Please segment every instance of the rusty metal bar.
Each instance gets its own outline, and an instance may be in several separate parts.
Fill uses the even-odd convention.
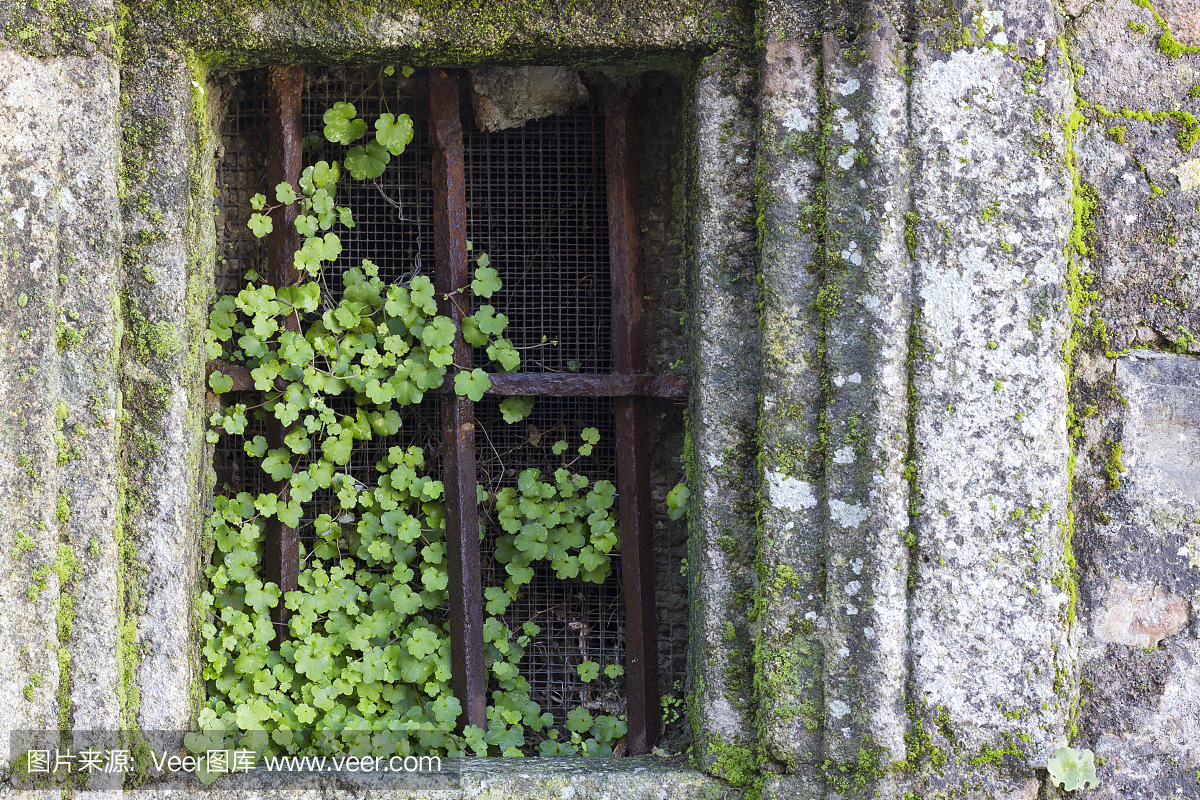
[[[549,373],[501,373],[489,375],[491,385],[486,394],[506,396],[607,397],[640,396],[670,399],[682,399],[688,396],[687,378],[682,376]],[[219,371],[230,377],[233,383],[231,391],[248,391],[254,389],[254,381],[247,366],[215,360],[208,363],[208,373]],[[449,394],[453,392],[452,384],[448,382],[429,393],[434,394]]]
[[[622,577],[625,606],[628,749],[631,756],[649,752],[659,736],[661,720],[659,701],[655,587],[652,541],[653,530],[649,446],[648,398],[624,396],[615,399],[616,441],[621,542]],[[634,91],[605,81],[603,95],[605,115],[605,158],[612,294],[612,330],[614,370],[620,374],[636,374],[646,372],[644,311],[642,304],[644,285],[640,249]]]
[[[541,373],[489,374],[490,384],[487,394],[510,396],[603,397],[639,396],[665,398],[686,398],[688,394],[687,378],[680,376]],[[453,391],[452,387],[448,384],[436,391],[443,393]]]
[[[459,728],[471,724],[486,729],[486,670],[484,661],[481,559],[478,526],[473,404],[468,398],[450,394],[442,400],[443,472],[447,517],[447,548],[449,583],[450,623],[453,689],[463,709],[458,721]],[[459,305],[445,296],[468,287],[470,280],[467,257],[463,136],[459,108],[459,79],[435,68],[430,71],[430,128],[433,151],[435,282],[441,313],[451,318],[458,329],[462,315]],[[471,348],[458,332],[454,344],[454,362],[459,369],[471,369]]]
[[[302,160],[301,95],[304,83],[304,71],[302,67],[284,66],[268,68],[268,144],[268,205],[275,203],[275,186],[287,181],[298,194]],[[272,517],[267,523],[264,559],[264,580],[276,584],[283,593],[296,590],[299,566],[299,545],[297,530]],[[302,275],[293,265],[293,255],[300,245],[300,237],[295,228],[296,206],[272,210],[273,229],[268,242],[268,282],[277,288],[301,283]],[[287,638],[289,614],[281,598],[271,615],[277,644]],[[276,420],[270,420],[265,434],[271,448],[285,447],[283,441],[288,428]],[[283,329],[299,332],[300,328],[298,315],[294,313],[282,322]],[[274,484],[281,503],[286,502],[289,494],[288,484]]]

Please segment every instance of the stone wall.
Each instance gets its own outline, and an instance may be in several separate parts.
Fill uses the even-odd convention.
[[[8,456],[0,460],[5,509],[0,527],[0,691],[8,727],[187,729],[201,696],[195,653],[208,468],[205,463],[202,332],[215,261],[212,191],[221,92],[208,90],[207,72],[279,63],[560,64],[649,76],[669,93],[642,99],[641,118],[669,114],[677,148],[644,155],[644,182],[678,187],[678,203],[644,205],[645,248],[665,269],[647,284],[666,326],[680,311],[691,390],[684,462],[693,497],[688,536],[690,766],[638,769],[582,763],[578,783],[534,761],[523,765],[541,796],[724,796],[733,787],[776,798],[1056,797],[1045,764],[1062,745],[1094,750],[1100,784],[1079,797],[1200,797],[1200,269],[1200,159],[1191,150],[1200,133],[1200,18],[1190,3],[1121,0],[892,3],[725,2],[477,3],[238,0],[80,4],[0,0],[0,46],[0,266],[8,283],[0,326]],[[504,764],[467,782],[510,797],[521,791]],[[679,558],[683,532],[665,546]],[[655,352],[657,367],[681,354]]]

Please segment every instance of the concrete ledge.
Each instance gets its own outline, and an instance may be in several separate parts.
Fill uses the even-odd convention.
[[[437,789],[403,789],[380,780],[378,774],[348,775],[252,772],[244,775],[223,777],[211,786],[202,786],[194,777],[154,784],[119,794],[204,800],[313,799],[336,796],[345,800],[376,798],[435,798],[439,800],[488,800],[506,798],[573,800],[713,800],[726,797],[731,790],[727,784],[687,767],[681,759],[641,758],[597,759],[559,758],[516,759],[474,759],[463,761],[459,788]],[[105,797],[116,796],[118,792],[104,792]]]

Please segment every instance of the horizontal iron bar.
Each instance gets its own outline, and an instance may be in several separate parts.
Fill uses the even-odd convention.
[[[670,375],[634,375],[555,373],[498,373],[489,375],[490,384],[487,394],[510,396],[610,397],[639,396],[663,398],[686,398],[688,394],[687,377]],[[250,370],[244,366],[222,361],[210,361],[208,367],[209,374],[218,370],[233,380],[233,391],[246,391],[254,389],[254,382],[250,375]],[[453,390],[448,380],[442,387],[432,390],[430,394],[447,394]]]

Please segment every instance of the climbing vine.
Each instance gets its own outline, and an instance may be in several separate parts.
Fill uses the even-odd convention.
[[[349,467],[357,447],[400,431],[404,410],[452,379],[454,391],[478,401],[491,384],[487,371],[454,364],[455,323],[439,313],[435,288],[426,275],[387,285],[369,260],[343,271],[339,295],[331,288],[331,267],[343,251],[338,231],[354,227],[352,210],[338,204],[339,187],[348,181],[377,179],[413,138],[409,116],[381,113],[367,142],[368,125],[351,103],[337,103],[324,114],[324,139],[350,148],[342,161],[321,161],[303,170],[297,190],[285,182],[274,189],[274,204],[256,194],[248,227],[260,238],[273,230],[272,209],[293,206],[302,243],[293,262],[306,281],[276,290],[251,270],[240,293],[220,297],[211,309],[207,356],[247,367],[258,394],[226,405],[211,417],[210,443],[229,435],[278,490],[216,497],[208,528],[214,550],[201,603],[211,612],[203,623],[203,671],[208,697],[188,746],[199,752],[238,744],[265,753],[348,753],[380,755],[606,755],[626,730],[623,720],[575,707],[561,732],[533,700],[519,664],[541,627],[529,621],[512,631],[502,616],[543,562],[560,578],[601,583],[611,572],[610,555],[618,546],[612,482],[590,480],[571,469],[600,439],[596,429],[584,428],[579,441],[553,444],[562,465],[549,476],[527,468],[510,487],[489,492],[479,485],[476,500],[500,525],[494,556],[507,573],[503,585],[486,587],[485,658],[490,675],[487,728],[454,729],[462,707],[451,691],[449,624],[440,610],[448,596],[443,485],[432,478],[421,447],[392,445],[370,479]],[[515,370],[521,354],[503,334],[508,320],[485,302],[504,288],[488,257],[467,242],[475,275],[468,289],[443,298],[465,310],[460,332],[468,343],[485,351],[492,369]],[[299,590],[284,593],[261,575],[266,527],[271,519],[296,528],[317,493],[332,498],[333,510],[311,519],[314,538],[300,553]],[[575,666],[583,682],[619,677],[622,666],[585,661]],[[291,612],[287,639],[275,649],[270,612],[281,604]],[[509,424],[531,413],[533,398],[506,398],[500,406]],[[272,419],[286,427],[281,446],[271,447],[254,425]],[[233,390],[231,376],[215,370],[208,384],[219,395]]]

